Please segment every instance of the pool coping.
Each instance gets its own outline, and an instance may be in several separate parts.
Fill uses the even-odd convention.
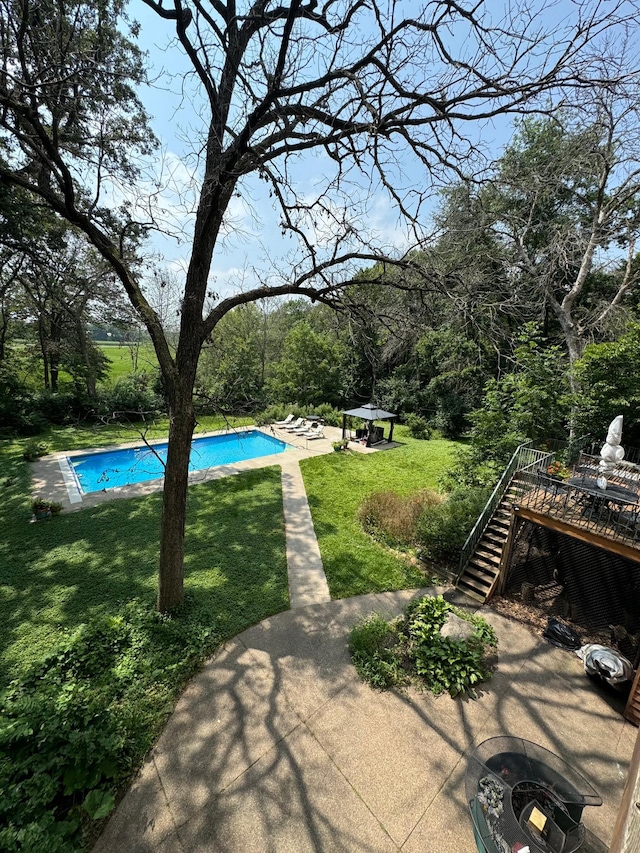
[[[164,477],[130,485],[116,487],[86,494],[82,493],[76,476],[67,460],[76,456],[104,453],[116,449],[125,449],[141,446],[141,441],[137,440],[93,448],[58,452],[42,457],[31,463],[32,487],[33,493],[60,503],[65,512],[75,511],[114,500],[137,497],[163,491]],[[239,462],[202,469],[189,473],[189,486],[228,476],[232,476],[246,471],[280,464],[283,457],[300,459],[332,452],[333,428],[325,428],[326,437],[310,441],[304,438],[270,426],[247,425],[240,427],[194,433],[194,439],[258,430],[269,436],[279,438],[289,446],[282,452]],[[167,437],[142,442],[150,446],[166,443]]]

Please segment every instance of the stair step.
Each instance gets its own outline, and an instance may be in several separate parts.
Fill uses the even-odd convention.
[[[502,547],[503,543],[496,544],[489,541],[483,537],[482,541],[478,543],[475,553],[488,560],[491,560],[495,557],[498,561],[502,556]]]
[[[498,548],[502,549],[506,541],[506,536],[502,532],[498,532],[489,527],[488,526],[483,536],[481,542],[483,544],[489,544]]]
[[[493,583],[494,575],[485,572],[481,570],[477,570],[477,567],[473,566],[470,563],[466,568],[462,576],[462,577],[477,586],[484,587],[488,587]]]
[[[488,571],[495,573],[498,571],[501,560],[500,556],[486,555],[476,551],[469,562],[471,562],[480,567],[484,568]]]
[[[484,603],[486,599],[486,592],[479,591],[467,583],[461,578],[457,586],[457,588],[465,594],[474,599]]]

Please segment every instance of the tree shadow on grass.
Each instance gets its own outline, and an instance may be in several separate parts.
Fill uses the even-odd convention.
[[[5,543],[0,549],[3,572],[0,587],[0,647],[4,650],[0,665],[0,681],[14,677],[24,666],[46,654],[61,630],[71,629],[99,613],[115,613],[121,604],[134,598],[153,599],[157,585],[161,504],[160,493],[134,499],[117,501],[31,524],[23,498],[5,512]],[[185,589],[219,616],[218,631],[226,637],[288,605],[287,578],[283,525],[273,521],[282,517],[282,501],[278,476],[266,469],[204,484],[190,488],[185,549]]]

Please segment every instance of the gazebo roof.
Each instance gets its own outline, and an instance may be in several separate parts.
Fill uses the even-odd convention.
[[[343,414],[363,419],[363,420],[370,421],[392,419],[396,418],[397,414],[391,413],[378,408],[373,403],[369,403],[355,409],[344,411]]]

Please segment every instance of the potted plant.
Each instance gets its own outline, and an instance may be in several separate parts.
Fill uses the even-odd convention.
[[[332,442],[333,449],[337,452],[342,451],[347,449],[348,445],[348,439],[340,439],[342,440]]]
[[[553,478],[559,480],[566,480],[570,475],[570,470],[560,460],[556,460],[548,466],[547,471],[548,475]]]
[[[36,520],[44,519],[50,517],[51,513],[51,502],[48,500],[39,496],[35,496],[32,501],[31,508]]]

